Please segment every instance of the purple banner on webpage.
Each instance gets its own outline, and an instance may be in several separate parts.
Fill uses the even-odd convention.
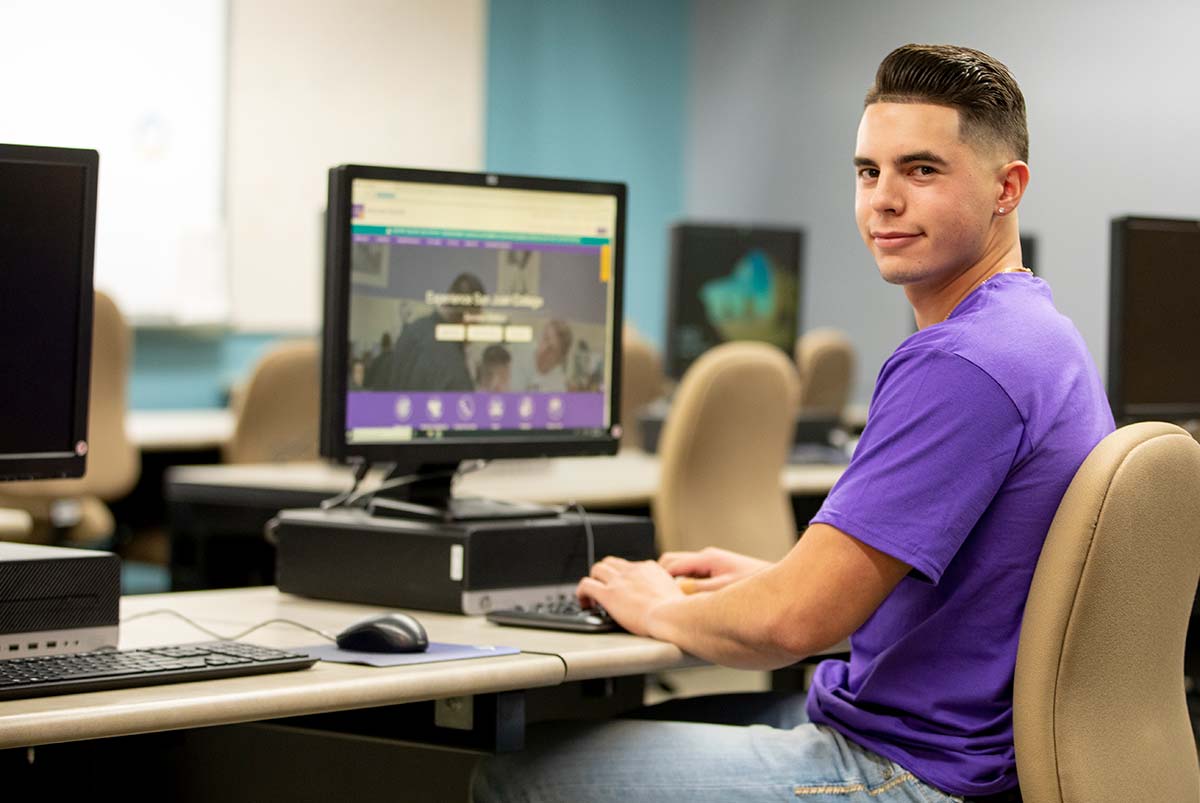
[[[381,428],[409,426],[415,429],[438,428],[450,430],[547,430],[603,428],[605,407],[604,392],[581,393],[395,392],[352,391],[347,394],[347,429]]]

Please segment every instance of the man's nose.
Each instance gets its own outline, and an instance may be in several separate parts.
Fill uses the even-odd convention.
[[[879,177],[871,191],[870,204],[873,211],[882,214],[899,214],[903,212],[904,206],[903,188],[899,177],[892,174],[884,174]]]

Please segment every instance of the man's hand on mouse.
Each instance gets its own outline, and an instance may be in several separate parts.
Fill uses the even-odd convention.
[[[649,635],[649,622],[653,608],[665,601],[681,598],[685,595],[672,576],[655,561],[631,562],[618,557],[610,556],[592,565],[590,575],[579,582],[576,592],[582,606],[598,603],[629,632],[639,635]]]

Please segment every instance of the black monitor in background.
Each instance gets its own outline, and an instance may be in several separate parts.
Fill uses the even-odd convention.
[[[1200,419],[1200,352],[1195,348],[1200,341],[1200,220],[1123,217],[1111,222],[1108,375],[1109,398],[1117,422],[1155,419],[1181,421]]]
[[[710,348],[727,341],[754,340],[776,345],[791,357],[800,328],[800,311],[802,231],[749,225],[680,223],[672,226],[668,294],[668,318],[665,361],[667,375],[679,380],[694,360]]]
[[[417,474],[430,478],[398,488],[402,509],[421,504],[439,518],[475,516],[450,496],[450,477],[461,460],[616,453],[620,431],[618,399],[626,189],[625,184],[342,164],[329,172],[320,453],[337,460],[395,464],[393,475]],[[503,514],[484,505],[478,518]]]
[[[1022,253],[1022,266],[1031,269],[1036,275],[1038,272],[1037,245],[1037,239],[1033,235],[1025,234],[1020,236],[1020,245]]]
[[[0,144],[0,480],[44,479],[83,476],[86,467],[88,403],[93,311],[93,252],[95,232],[98,156],[97,151]]]

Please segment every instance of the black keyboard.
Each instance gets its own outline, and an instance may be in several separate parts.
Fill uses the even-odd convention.
[[[575,598],[556,601],[527,606],[519,606],[512,609],[494,610],[487,613],[487,620],[500,624],[549,629],[566,630],[584,632],[606,632],[622,629],[603,608],[581,608]]]
[[[229,641],[134,649],[37,656],[0,660],[0,699],[13,699],[202,680],[303,669],[310,667],[316,662],[315,658],[282,650]]]

